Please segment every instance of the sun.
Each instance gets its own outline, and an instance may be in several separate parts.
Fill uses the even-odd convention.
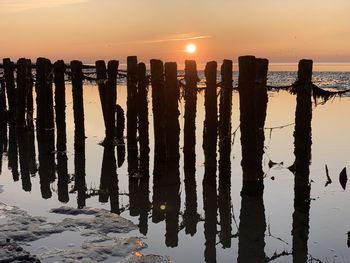
[[[192,54],[196,52],[197,50],[197,46],[195,44],[191,43],[189,43],[186,47],[185,52],[190,53],[188,54]]]

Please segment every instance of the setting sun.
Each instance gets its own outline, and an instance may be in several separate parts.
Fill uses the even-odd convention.
[[[192,54],[196,52],[197,48],[197,46],[195,44],[191,43],[187,45],[185,51],[188,53]]]

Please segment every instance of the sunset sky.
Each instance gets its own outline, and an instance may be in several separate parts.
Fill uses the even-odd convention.
[[[165,61],[182,61],[188,58],[196,59],[199,63],[211,60],[221,60],[225,58],[236,60],[239,55],[251,54],[268,58],[272,62],[295,62],[302,58],[311,58],[318,62],[350,62],[350,0],[295,0],[291,1],[283,0],[180,0],[175,1],[163,0],[0,0],[0,57],[10,57],[14,59],[21,57],[35,58],[42,55],[51,59],[79,59],[89,63],[99,59],[117,59],[123,62],[127,55],[137,55],[140,60],[147,61],[152,58],[159,58]],[[197,51],[193,54],[184,53],[187,43],[197,44]]]

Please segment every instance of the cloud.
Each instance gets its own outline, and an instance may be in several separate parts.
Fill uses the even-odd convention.
[[[27,11],[35,9],[48,8],[52,8],[65,5],[76,4],[86,2],[89,0],[0,0],[0,12],[3,13],[15,13]]]
[[[154,39],[138,40],[122,42],[114,43],[117,44],[151,44],[168,42],[185,41],[191,40],[206,39],[213,37],[209,35],[203,35],[183,34],[179,34],[177,35],[172,35],[161,38]]]

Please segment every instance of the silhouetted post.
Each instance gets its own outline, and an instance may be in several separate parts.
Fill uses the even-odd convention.
[[[177,64],[174,62],[165,63],[165,103],[166,107],[165,111],[165,115],[166,151],[166,156],[167,160],[175,159],[179,158],[179,135],[180,131],[179,122],[178,118],[179,116],[178,102],[180,93],[177,79]]]
[[[25,115],[27,100],[28,87],[27,80],[27,74],[28,76],[27,69],[28,69],[27,64],[28,61],[24,58],[22,58],[17,61],[17,78],[16,99],[16,127],[19,128],[26,128]]]
[[[30,129],[28,129],[28,133],[29,143],[28,149],[29,163],[29,167],[30,173],[31,175],[35,175],[38,170],[37,162],[36,159],[35,140],[35,133],[33,120],[29,120],[28,125],[29,128],[30,126]]]
[[[26,80],[28,87],[27,86],[26,109],[26,117],[27,125],[30,130],[34,130],[33,121],[34,104],[33,97],[33,85],[34,83],[32,75],[32,64],[30,59],[27,59],[27,65],[26,74],[27,72]]]
[[[263,192],[263,181],[259,178],[259,174],[256,169],[257,143],[257,121],[255,101],[256,101],[255,92],[256,68],[256,58],[253,56],[244,56],[239,58],[239,84],[238,82],[240,101],[240,127],[241,133],[242,155],[242,159],[241,164],[243,172],[243,186],[241,195],[244,194],[258,194]]]
[[[74,121],[75,125],[74,136],[75,149],[77,150],[77,153],[85,152],[85,138],[84,115],[83,91],[83,84],[82,80],[83,76],[82,69],[82,61],[71,61],[70,65],[72,74],[72,89],[73,101]]]
[[[43,58],[38,58],[36,62],[36,87],[37,99],[36,97],[37,105],[37,127],[38,131],[51,130],[54,128],[54,124],[53,115],[54,117],[53,104],[52,83],[53,75],[52,66],[50,60]]]
[[[116,123],[115,114],[116,110],[117,90],[117,78],[119,63],[119,61],[113,60],[112,60],[108,62],[107,67],[108,80],[107,84],[108,92],[109,96],[107,96],[107,102],[108,124],[107,129],[108,127],[108,135],[107,137],[112,139],[113,141],[116,136],[115,127]]]
[[[64,153],[57,152],[57,171],[58,181],[57,186],[58,196],[58,200],[63,203],[67,203],[69,200],[69,191],[68,186],[69,182],[68,167],[67,163],[68,161],[67,155]]]
[[[294,169],[294,202],[293,225],[292,233],[293,239],[293,262],[308,262],[308,247],[309,223],[310,201],[310,194],[311,188],[309,180],[309,168],[311,157],[311,147],[312,143],[311,134],[312,106],[312,102],[311,98],[312,92],[312,85],[311,81],[312,77],[312,72],[313,60],[302,60],[299,62],[298,73],[298,79],[294,86],[297,98],[297,103],[295,117],[294,145],[295,147],[294,152],[295,156]]]
[[[194,235],[196,233],[196,229],[199,218],[197,211],[197,202],[196,183],[195,174],[196,170],[195,165],[196,160],[195,149],[196,140],[195,135],[196,101],[197,103],[197,84],[198,78],[197,73],[196,62],[191,60],[185,60],[185,79],[186,85],[184,89],[185,108],[184,139],[184,169],[185,179],[186,205],[184,217],[185,229],[186,234]]]
[[[2,173],[2,163],[3,159],[2,159],[4,151],[6,154],[7,150],[8,139],[7,136],[7,125],[0,125],[0,176]]]
[[[1,79],[0,80],[0,126],[5,126],[7,122],[7,110],[6,93],[6,87],[5,80]]]
[[[205,70],[206,83],[205,96],[205,111],[204,134],[203,147],[204,149],[208,148],[208,154],[214,154],[216,158],[217,126],[218,122],[217,115],[217,98],[216,94],[217,86],[216,79],[217,81],[217,63],[214,61],[212,61],[207,63]],[[209,157],[210,161],[216,159]]]
[[[160,60],[153,59],[150,61],[151,67],[151,73],[152,95],[153,121],[154,127],[155,154],[158,158],[165,158],[165,119],[164,114],[165,106],[164,99],[165,101],[164,78],[164,69],[163,62]]]
[[[219,147],[219,151],[227,148],[221,148],[222,144],[231,144],[231,125],[232,103],[232,92],[233,86],[232,81],[233,67],[232,60],[224,60],[221,69],[221,81],[220,95],[219,116],[219,141],[220,139]],[[226,150],[231,150],[230,148]]]
[[[144,177],[149,175],[149,137],[148,124],[149,126],[148,117],[148,101],[147,97],[148,89],[148,81],[146,75],[146,67],[144,63],[138,63],[138,81],[137,104],[137,108],[139,124],[139,133],[140,155],[140,176]]]
[[[136,103],[137,95],[137,56],[129,56],[127,59],[127,142],[128,150],[131,148],[137,148],[137,143],[136,139],[137,135],[137,107]]]
[[[267,81],[268,65],[269,61],[267,59],[257,58],[256,61],[256,71],[255,94],[255,113],[256,117],[257,147],[257,156],[260,157],[255,159],[258,173],[258,177],[262,182],[263,178],[262,162],[264,151],[264,145],[265,137],[264,130],[268,100],[267,87],[266,88]]]
[[[108,66],[108,80],[107,77],[107,71],[105,63],[102,59],[101,61],[96,61],[97,80],[99,91],[100,99],[105,127],[105,138],[104,143],[110,144],[114,142],[113,141],[115,136],[115,113],[116,93],[117,77],[118,65],[119,65],[118,61],[109,61]]]
[[[14,72],[15,66],[13,62],[8,58],[4,58],[6,59],[3,59],[4,72],[4,76],[6,85],[7,96],[8,102],[8,121],[14,123],[15,121],[15,98],[16,100],[15,91],[15,83]]]
[[[56,117],[57,139],[57,151],[62,153],[66,151],[66,116],[65,111],[66,107],[65,94],[65,81],[64,76],[66,69],[66,67],[63,60],[59,60],[54,63],[54,73],[55,95],[55,109]]]

